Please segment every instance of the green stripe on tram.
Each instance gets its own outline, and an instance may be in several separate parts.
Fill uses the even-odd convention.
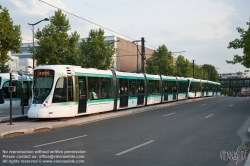
[[[74,105],[78,105],[78,102],[63,102],[59,103],[52,103],[54,107],[55,106],[63,106]]]
[[[21,100],[21,98],[12,98],[12,101],[17,101]],[[4,98],[5,101],[10,101],[10,98]]]
[[[111,98],[107,99],[103,99],[89,100],[88,99],[87,104],[98,103],[109,102],[113,102],[114,100],[114,98]]]

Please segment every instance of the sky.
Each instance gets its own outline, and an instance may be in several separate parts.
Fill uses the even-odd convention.
[[[235,50],[227,48],[230,41],[241,37],[235,28],[239,27],[247,29],[246,22],[250,22],[250,0],[155,0],[77,0],[0,0],[0,4],[8,9],[11,17],[15,25],[21,25],[23,42],[26,43],[32,42],[32,33],[31,28],[27,23],[35,23],[43,19],[54,16],[54,12],[59,8],[73,14],[65,13],[71,25],[71,32],[77,31],[81,38],[87,37],[91,29],[101,28],[87,21],[90,21],[112,30],[112,32],[104,28],[105,36],[117,36],[130,41],[139,40],[144,37],[146,41],[146,47],[155,49],[164,44],[170,51],[175,52],[186,51],[182,55],[190,61],[195,60],[195,64],[201,65],[206,64],[211,64],[216,67],[219,73],[243,72],[248,69],[240,64],[232,65],[226,63],[226,60],[232,60],[234,54],[242,55],[242,49]],[[44,21],[35,26],[35,30],[38,28],[42,29],[48,22]]]

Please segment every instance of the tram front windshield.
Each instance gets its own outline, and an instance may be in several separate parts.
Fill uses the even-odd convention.
[[[34,81],[33,85],[33,89],[34,95],[33,104],[42,104],[47,97],[50,93],[53,85],[54,75],[54,70],[40,69],[38,70],[34,70],[34,76],[33,81]]]

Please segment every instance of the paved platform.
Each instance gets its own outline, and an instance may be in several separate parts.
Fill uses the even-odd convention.
[[[24,114],[22,114],[22,108],[20,107],[16,107],[12,108],[12,117],[14,118],[23,117],[27,117],[27,113],[29,108],[30,107],[26,106],[24,108]],[[1,104],[0,106],[0,122],[7,121],[10,119],[10,109],[8,108],[9,109],[5,108],[1,108]]]

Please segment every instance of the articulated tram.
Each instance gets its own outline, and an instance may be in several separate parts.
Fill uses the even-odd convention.
[[[30,77],[23,75],[25,76],[21,76],[15,73],[13,73],[12,76],[12,86],[14,86],[16,87],[16,91],[14,92],[12,92],[12,107],[20,107],[21,109],[21,96],[22,80],[23,82],[23,99],[24,106],[29,106],[31,105],[32,97],[32,90],[31,88],[32,84],[32,80]],[[0,108],[7,109],[10,107],[10,95],[9,91],[10,75],[9,73],[0,73]]]
[[[28,113],[28,118],[51,118],[70,117],[108,111],[117,110],[154,104],[186,99],[189,97],[197,97],[219,95],[220,88],[214,89],[212,85],[217,85],[216,83],[203,80],[196,80],[192,78],[174,77],[158,75],[153,75],[142,73],[131,73],[112,70],[100,70],[89,68],[81,68],[80,66],[62,65],[47,65],[45,66],[39,66],[34,69],[33,81],[33,101]],[[212,89],[213,93],[205,93],[211,91],[209,90]],[[192,94],[196,92],[196,96]]]
[[[221,85],[220,83],[219,83],[206,80],[196,79],[192,78],[188,78],[189,82],[188,95],[189,98],[203,97],[210,96],[219,96],[221,92],[220,93]]]

